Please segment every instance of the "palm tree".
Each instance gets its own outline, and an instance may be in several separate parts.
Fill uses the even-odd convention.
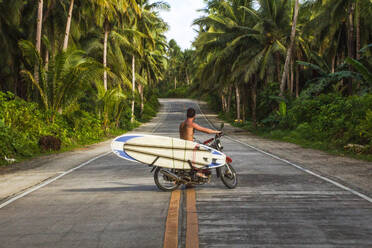
[[[47,72],[43,66],[43,60],[36,48],[30,41],[20,41],[19,45],[25,57],[31,64],[37,61],[36,67],[37,65],[39,68],[38,75],[39,81],[36,81],[35,78],[29,70],[23,70],[22,73],[26,79],[36,87],[40,95],[42,104],[45,110],[51,110],[54,118],[55,113],[73,101],[77,99],[78,96],[84,92],[84,86],[90,82],[96,80],[102,73],[102,68],[100,64],[93,59],[86,56],[83,51],[73,50],[65,52],[63,51],[57,54],[50,63],[48,70]]]
[[[294,46],[296,30],[296,26],[298,14],[299,6],[299,1],[297,0],[295,0],[294,11],[293,19],[292,28],[290,39],[290,44],[287,50],[287,54],[286,58],[280,86],[280,95],[283,96],[285,88],[285,82],[289,67],[289,64],[291,60],[292,51]],[[289,80],[289,78],[286,79]]]
[[[38,4],[37,23],[36,38],[35,47],[36,49],[39,54],[41,53],[41,40],[42,30],[42,26],[43,20],[42,22],[43,16],[43,0],[38,0]],[[39,70],[38,66],[35,66],[34,73],[34,77],[36,82],[39,82]]]
[[[207,81],[209,74],[209,79],[213,82],[218,82],[221,90],[226,88],[226,82],[234,82],[236,105],[236,118],[241,120],[241,110],[240,106],[241,96],[241,88],[244,83],[250,83],[252,75],[256,73],[263,58],[263,54],[268,54],[264,48],[264,53],[260,52],[256,53],[261,50],[257,45],[256,37],[261,33],[251,28],[253,21],[257,16],[252,17],[253,10],[251,1],[234,1],[228,2],[214,1],[210,3],[213,6],[212,13],[205,17],[196,20],[195,24],[200,24],[202,31],[195,43],[199,56],[208,58],[206,65],[202,67],[204,71],[202,74]],[[229,66],[229,72],[225,72],[224,68]],[[264,71],[264,65],[261,70]]]
[[[22,83],[19,79],[19,69],[22,63],[21,54],[15,41],[23,37],[24,35],[21,28],[22,20],[22,11],[24,7],[25,2],[21,0],[17,0],[13,1],[4,1],[0,2],[0,49],[2,52],[2,58],[0,61],[0,78],[1,84],[0,89],[4,91],[11,91],[20,96],[25,96],[24,87],[22,87]]]
[[[103,54],[103,66],[106,67],[107,65],[107,50],[108,38],[110,30],[110,23],[115,21],[119,18],[123,16],[127,12],[129,7],[133,8],[135,14],[141,14],[137,4],[135,0],[94,0],[96,7],[95,11],[98,15],[97,16],[97,22],[99,26],[103,26],[104,31]],[[104,83],[104,88],[107,89],[107,72],[105,72],[103,77]]]
[[[137,84],[140,97],[140,115],[142,115],[144,108],[144,88],[146,83],[145,74],[148,73],[155,72],[156,68],[155,61],[152,56],[151,52],[158,48],[157,44],[162,43],[159,39],[159,34],[165,31],[166,27],[154,11],[160,9],[168,9],[169,5],[162,2],[154,2],[150,4],[148,0],[140,0],[138,6],[142,15],[135,19],[134,20],[132,29],[136,31],[136,36],[133,36],[133,43],[137,48],[137,53],[133,53],[132,58],[132,116],[131,120],[134,121],[134,95],[136,78],[139,79]],[[141,55],[139,62],[138,75],[136,72],[136,55]],[[149,79],[151,75],[147,75],[147,79]]]
[[[69,37],[70,35],[70,30],[72,17],[72,13],[74,4],[74,0],[70,0],[70,5],[68,14],[66,24],[65,37],[64,35],[63,49],[64,51],[67,50]]]

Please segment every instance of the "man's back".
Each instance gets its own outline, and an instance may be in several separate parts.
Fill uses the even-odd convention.
[[[179,125],[180,138],[186,140],[193,141],[194,135],[194,129],[199,131],[202,132],[210,134],[215,134],[220,133],[220,131],[216,131],[208,128],[202,127],[195,123],[194,124],[195,116],[195,111],[192,107],[187,110],[187,119]]]
[[[193,141],[194,130],[193,125],[193,121],[189,119],[186,120],[180,124],[179,129],[180,137],[181,139]]]

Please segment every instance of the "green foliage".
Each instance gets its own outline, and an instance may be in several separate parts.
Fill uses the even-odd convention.
[[[337,147],[341,147],[350,143],[354,143],[363,145],[367,145],[371,143],[372,99],[372,94],[368,94],[363,96],[356,96],[344,97],[338,94],[333,93],[331,94],[325,94],[313,99],[298,99],[287,109],[287,118],[279,120],[284,123],[280,127],[285,127],[290,130],[294,130],[301,137],[305,139],[309,139],[327,142]]]
[[[39,54],[34,46],[30,41],[22,40],[19,44],[26,60],[32,66],[39,66],[39,71],[38,76],[39,80],[36,80],[30,70],[23,70],[22,73],[28,81],[29,81],[37,88],[45,110],[55,112],[70,104],[78,98],[87,86],[89,82],[96,80],[102,77],[103,68],[101,64],[91,58],[87,57],[83,51],[75,50],[63,51],[57,54],[49,63],[47,68],[43,66],[43,62]]]
[[[157,95],[152,95],[149,100],[145,103],[143,113],[140,119],[140,121],[145,122],[149,121],[155,116],[156,116],[158,110],[160,106],[160,104],[156,96]]]
[[[372,72],[369,71],[367,67],[357,60],[347,57],[349,58],[346,58],[345,62],[349,64],[359,72],[364,79],[369,85],[370,86],[372,86]]]
[[[169,89],[168,91],[161,95],[161,97],[168,98],[188,98],[190,94],[189,87],[187,86],[183,86],[175,89]]]
[[[37,103],[30,103],[14,96],[11,92],[5,93],[0,91],[0,164],[6,164],[4,157],[22,159],[37,154],[41,152],[38,146],[39,137],[50,135],[57,137],[62,141],[63,148],[78,145],[88,144],[99,141],[108,134],[103,127],[104,118],[80,109],[78,105],[72,106],[62,115],[56,112],[46,111],[42,111]],[[120,119],[121,134],[125,130],[129,130],[139,124],[130,122],[130,110],[128,107]],[[144,114],[148,119],[154,116],[159,105],[155,96],[153,96],[146,105]],[[116,132],[116,129],[112,128],[110,132]]]
[[[272,113],[277,108],[278,104],[279,103],[284,100],[284,98],[278,96],[280,91],[279,87],[279,83],[275,82],[273,82],[266,84],[268,85],[258,92],[257,101],[258,102],[257,109],[257,116],[258,120],[262,120],[268,117],[270,113]]]
[[[365,140],[365,143],[369,143],[372,148],[372,110],[367,110],[367,111],[365,119],[361,120],[359,125],[356,128],[356,129],[360,134],[361,138]]]
[[[0,162],[3,161],[4,156],[10,157],[18,155],[25,156],[29,156],[38,151],[37,143],[39,135],[46,133],[50,127],[44,123],[42,123],[39,119],[43,114],[38,109],[37,104],[33,103],[29,104],[22,100],[17,98],[10,92],[6,93],[0,92],[0,149]]]
[[[279,106],[279,110],[276,111],[276,114],[281,118],[285,118],[287,115],[287,106],[285,102],[280,102]]]
[[[66,121],[68,122],[72,132],[75,134],[73,138],[83,143],[88,143],[99,140],[104,136],[104,131],[102,127],[103,122],[95,116],[83,110],[77,110],[73,112],[66,114],[65,117]]]

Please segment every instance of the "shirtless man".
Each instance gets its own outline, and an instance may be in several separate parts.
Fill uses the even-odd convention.
[[[199,126],[198,124],[194,123],[195,117],[195,111],[192,107],[187,110],[187,119],[183,122],[180,124],[179,128],[180,138],[186,140],[193,141],[194,135],[194,129],[198,130],[198,131],[210,134],[218,134],[222,131],[218,131]]]
[[[183,122],[180,124],[179,128],[180,138],[186,140],[193,141],[194,135],[194,129],[195,129],[202,132],[210,134],[218,134],[222,131],[218,131],[199,126],[198,124],[194,123],[195,117],[195,111],[192,107],[187,110],[187,119]],[[196,175],[203,178],[209,178],[201,172],[197,172]]]

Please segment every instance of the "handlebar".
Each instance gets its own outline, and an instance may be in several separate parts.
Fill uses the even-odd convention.
[[[224,136],[224,135],[223,131],[222,131],[224,127],[224,123],[222,121],[220,129],[221,133],[217,134],[216,133],[214,138],[211,138],[203,142],[204,145],[206,145],[214,140],[223,136]]]

